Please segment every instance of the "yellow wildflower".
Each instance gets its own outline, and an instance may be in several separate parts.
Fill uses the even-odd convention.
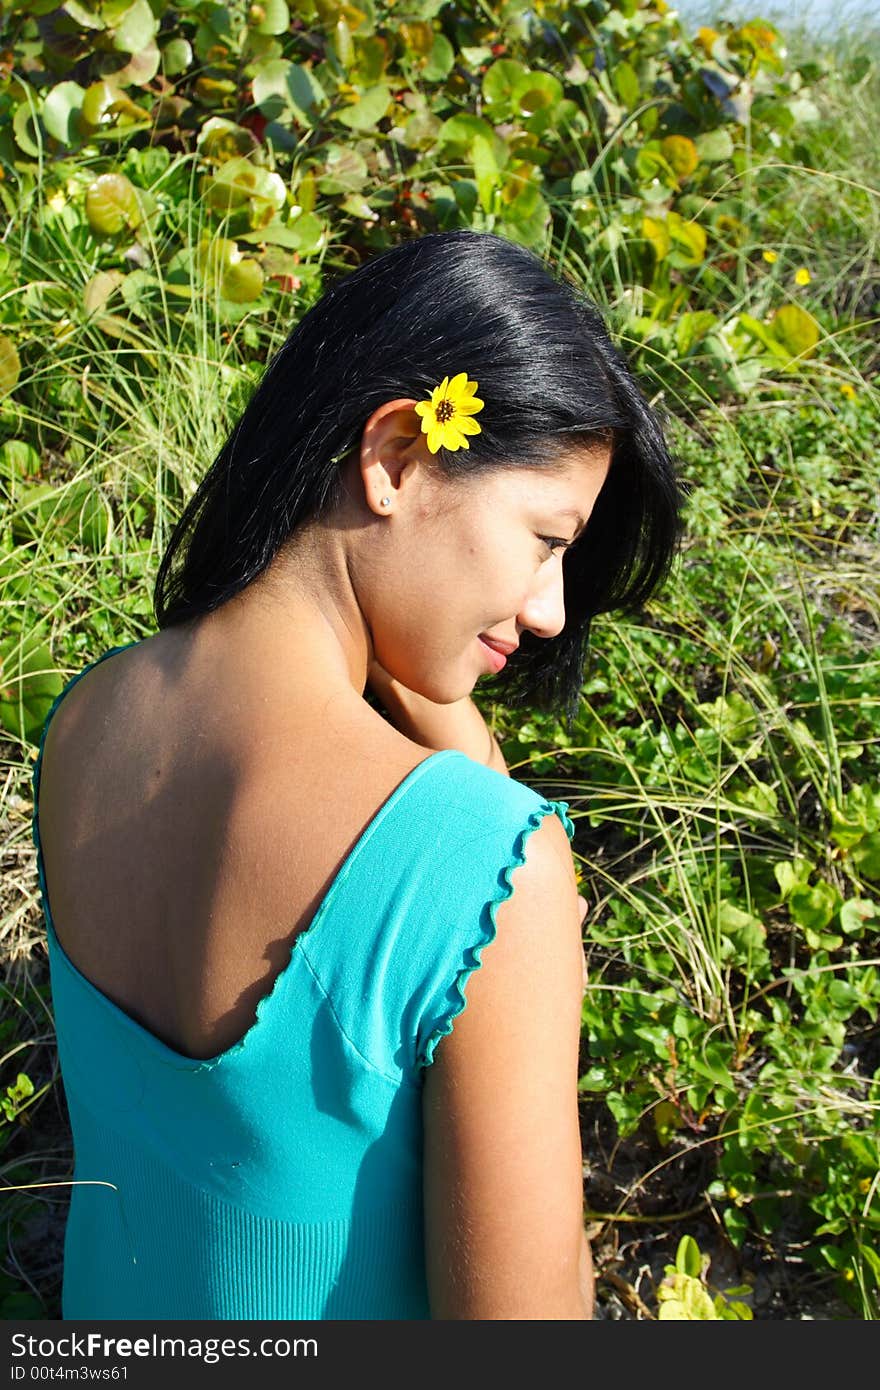
[[[840,392],[849,400],[855,399],[856,395],[856,389],[849,383],[842,383],[839,387]]]
[[[794,279],[796,284],[800,286],[807,286],[811,281],[811,277],[810,273],[806,267],[801,267],[795,272]]]
[[[778,258],[777,254],[775,251],[767,249],[763,251],[763,258],[765,262],[772,264],[776,262]]]
[[[463,371],[452,378],[445,377],[439,386],[433,389],[430,400],[417,403],[415,409],[422,419],[422,432],[427,435],[427,447],[434,454],[442,447],[454,451],[461,447],[469,448],[467,436],[481,433],[481,426],[471,417],[483,408],[484,402],[475,396],[478,385],[477,381],[469,381]]]

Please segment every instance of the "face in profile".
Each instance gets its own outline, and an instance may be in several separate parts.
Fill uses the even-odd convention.
[[[397,489],[393,512],[378,533],[370,526],[374,547],[370,563],[361,566],[367,577],[362,597],[377,659],[400,683],[441,704],[468,696],[479,679],[502,668],[479,635],[516,646],[525,630],[548,640],[562,632],[566,621],[562,568],[566,545],[576,541],[591,513],[610,467],[610,448],[601,446],[567,455],[554,468],[513,466],[454,481],[437,477],[433,470],[411,470],[408,488]]]

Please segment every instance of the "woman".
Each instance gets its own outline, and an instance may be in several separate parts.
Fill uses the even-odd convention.
[[[643,603],[667,571],[678,533],[679,493],[660,429],[594,309],[525,250],[495,237],[462,231],[416,239],[377,257],[334,285],[291,334],[174,530],[155,584],[156,634],[103,655],[70,683],[49,714],[34,775],[35,822],[60,1058],[77,1159],[65,1243],[64,1318],[586,1319],[592,1316],[592,1275],[582,1218],[582,1164],[576,1095],[583,955],[568,809],[513,779],[470,694],[480,677],[509,705],[570,712],[576,707],[592,615]]]

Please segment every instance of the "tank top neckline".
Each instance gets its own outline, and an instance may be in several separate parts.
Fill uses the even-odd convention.
[[[416,764],[394,788],[369,821],[340,866],[308,926],[298,933],[291,943],[289,959],[275,975],[268,990],[257,1003],[254,1018],[241,1038],[219,1053],[209,1058],[194,1058],[174,1049],[130,1015],[80,971],[68,955],[57,936],[49,902],[39,830],[38,805],[40,776],[43,752],[48,728],[58,706],[69,691],[89,671],[109,657],[139,643],[135,641],[111,648],[81,670],[66,684],[53,703],[45,719],[33,773],[33,810],[32,837],[37,853],[37,868],[48,941],[68,974],[127,1030],[131,1032],[162,1061],[180,1070],[195,1071],[212,1068],[227,1061],[243,1050],[248,1040],[260,1025],[263,1012],[283,979],[293,970],[298,957],[297,944],[311,936],[328,914],[334,900],[363,850],[384,819],[430,765],[435,766],[452,758],[468,758],[461,750],[446,749],[433,752]]]

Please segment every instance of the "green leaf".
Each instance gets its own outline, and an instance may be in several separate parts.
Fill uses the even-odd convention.
[[[642,217],[641,228],[642,236],[646,239],[653,249],[656,259],[659,262],[665,259],[671,248],[671,240],[665,220],[646,217]]]
[[[733,803],[746,809],[750,809],[762,816],[772,817],[778,813],[778,797],[775,788],[769,784],[758,781],[745,788],[734,788],[731,792],[731,799]]]
[[[686,1274],[676,1272],[662,1281],[658,1289],[658,1320],[719,1320],[719,1316],[708,1292],[698,1279]]]
[[[286,33],[290,24],[290,15],[288,7],[284,0],[258,0],[258,3],[251,5],[249,17],[251,26],[256,33],[272,36]]]
[[[353,130],[369,130],[376,126],[385,114],[391,99],[390,88],[384,83],[380,83],[366,89],[356,103],[335,112],[335,118],[343,124]]]
[[[685,356],[694,345],[702,340],[706,334],[716,327],[719,323],[718,317],[710,311],[702,310],[700,311],[686,312],[680,316],[676,324],[675,333],[677,347],[680,355]]]
[[[667,227],[674,246],[681,249],[676,252],[677,258],[684,267],[694,267],[702,263],[705,258],[707,235],[705,228],[700,224],[691,220],[686,221],[678,214],[671,212],[667,215]]]
[[[34,1086],[32,1081],[27,1074],[19,1072],[13,1085],[7,1086],[6,1091],[7,1095],[13,1100],[18,1101],[26,1098],[34,1094]]]
[[[342,192],[361,192],[369,177],[368,166],[363,157],[348,144],[329,144],[324,151],[325,161],[324,172],[317,180],[317,189],[326,194],[334,194]]]
[[[253,97],[256,105],[269,122],[292,114],[298,123],[309,126],[313,124],[313,119],[316,108],[326,103],[327,98],[322,86],[309,70],[283,59],[272,59],[260,65],[253,79]]]
[[[493,108],[491,114],[494,119],[504,120],[512,114],[513,97],[519,83],[528,71],[523,64],[513,59],[499,58],[488,67],[482,79],[482,91],[485,102]]]
[[[694,1055],[691,1059],[691,1065],[696,1073],[712,1081],[721,1088],[732,1088],[732,1079],[730,1069],[730,1048],[717,1043],[707,1043],[702,1053]],[[760,940],[764,938],[764,928],[759,922]]]
[[[438,33],[435,37],[431,53],[422,71],[422,77],[428,81],[437,82],[444,80],[453,68],[455,60],[455,52],[449,40],[442,34]]]
[[[611,78],[614,90],[624,106],[630,110],[635,108],[639,102],[640,91],[638,77],[632,66],[626,61],[622,61],[611,70]]]
[[[89,30],[100,31],[106,27],[104,19],[100,15],[96,14],[85,4],[81,4],[76,0],[66,0],[61,8],[81,27]]]
[[[733,1244],[737,1247],[741,1246],[744,1239],[749,1231],[749,1225],[747,1217],[741,1209],[735,1206],[728,1206],[723,1209],[722,1218],[726,1230]]]
[[[134,187],[124,174],[108,172],[99,176],[86,192],[85,205],[86,217],[91,230],[102,235],[114,235],[127,226],[134,227],[140,222],[140,211]]]
[[[292,248],[298,250],[303,254],[309,254],[320,249],[327,237],[327,226],[316,213],[304,213],[291,223],[289,229],[295,239],[292,244]],[[288,245],[287,241],[278,244]]]
[[[814,933],[822,932],[842,905],[840,894],[836,888],[824,881],[812,886],[796,886],[788,898],[790,912],[794,921],[802,927]]]
[[[878,910],[876,904],[870,899],[853,898],[844,902],[839,911],[839,917],[841,928],[847,935],[857,937],[864,933],[866,923],[877,915]]]
[[[865,837],[851,852],[852,859],[862,874],[873,881],[880,879],[880,832],[873,832]]]
[[[303,240],[295,228],[302,221],[300,217],[295,225],[288,226],[277,220],[258,230],[240,234],[235,238],[239,242],[251,245],[263,245],[278,246],[293,250],[299,249]]]
[[[205,201],[211,209],[224,215],[241,208],[247,208],[250,227],[257,227],[270,222],[275,214],[283,208],[286,198],[286,189],[279,175],[254,164],[246,156],[226,160],[212,176],[207,176],[203,182]]]
[[[428,111],[416,111],[407,121],[403,129],[403,142],[408,149],[426,150],[432,147],[437,141],[441,127],[441,122],[438,117]]]
[[[54,701],[63,689],[63,682],[54,665],[49,647],[42,644],[42,630],[19,639],[11,639],[0,646],[0,725],[16,737],[37,744],[45,720]]]
[[[513,94],[513,103],[522,115],[529,117],[553,108],[561,99],[563,94],[563,86],[556,77],[546,72],[527,72],[516,81]]]
[[[90,278],[83,290],[83,306],[88,316],[98,313],[103,309],[110,298],[121,286],[126,276],[120,271],[116,270],[98,271]]]
[[[40,456],[35,448],[27,440],[13,439],[4,442],[0,449],[0,475],[10,478],[35,476],[39,473],[41,464]]]
[[[797,97],[787,102],[788,109],[797,125],[801,125],[818,121],[821,115],[818,105],[807,97]]]
[[[797,305],[791,304],[781,307],[772,317],[770,327],[773,336],[793,357],[810,356],[819,340],[821,332],[819,325],[812,315]]]
[[[677,135],[668,135],[660,142],[662,154],[679,179],[686,178],[692,174],[699,164],[699,154],[693,141],[688,137]]]
[[[700,1278],[702,1271],[702,1257],[698,1246],[693,1237],[686,1235],[680,1239],[675,1258],[675,1270],[696,1279]]]
[[[773,864],[773,872],[780,889],[781,900],[785,901],[797,886],[806,885],[809,879],[812,869],[810,862],[804,858],[799,858],[793,862],[787,861],[779,861]]]
[[[791,353],[771,331],[769,327],[747,314],[741,313],[737,319],[737,326],[743,330],[748,336],[757,340],[778,360],[786,362],[790,360]]]
[[[161,56],[157,43],[151,39],[147,44],[132,51],[125,66],[113,72],[113,81],[123,85],[147,86],[157,75],[161,62]],[[199,78],[198,84],[209,80]]]
[[[133,4],[127,9],[113,28],[112,44],[117,51],[134,54],[146,48],[154,38],[158,30],[159,25],[148,0],[134,0]]]
[[[461,112],[446,120],[441,127],[439,134],[439,143],[444,146],[449,145],[465,151],[470,150],[473,140],[478,136],[482,136],[493,144],[496,137],[494,129],[487,121],[473,114]]]
[[[340,205],[343,210],[360,219],[370,222],[376,222],[378,214],[361,193],[350,193]]]
[[[20,358],[14,343],[7,335],[0,334],[0,398],[12,392],[18,384],[21,369]]]
[[[224,118],[212,116],[205,121],[199,132],[196,143],[197,148],[203,159],[217,163],[223,163],[228,160],[247,156],[254,148],[254,141],[249,131],[234,122]]]
[[[707,163],[716,163],[731,159],[734,153],[734,145],[728,130],[722,127],[699,135],[695,141],[696,147],[700,160]]]
[[[161,63],[164,74],[169,77],[179,75],[187,71],[193,60],[193,54],[191,45],[186,39],[178,36],[171,39],[161,51]]]
[[[485,45],[472,46],[464,45],[460,49],[460,55],[464,63],[472,70],[476,70],[484,64],[489,64],[493,56],[491,48]]]
[[[119,96],[118,90],[104,81],[97,81],[90,84],[85,90],[82,101],[81,110],[82,119],[91,127],[98,127],[101,123],[109,108]],[[108,116],[108,120],[113,119]]]
[[[17,144],[24,153],[34,158],[40,158],[42,150],[41,131],[34,111],[29,103],[25,102],[16,108],[13,118],[13,130]]]
[[[499,173],[491,142],[481,135],[477,135],[472,142],[471,152],[480,203],[484,211],[489,214],[492,210],[494,191],[498,184]]]
[[[264,277],[262,269],[258,262],[251,258],[241,258],[224,267],[220,280],[220,293],[223,298],[237,304],[250,303],[259,298],[264,286]]]
[[[61,143],[67,145],[72,145],[77,142],[80,132],[80,119],[85,91],[79,84],[73,81],[64,81],[53,87],[44,101],[41,115],[44,126],[50,135]]]

